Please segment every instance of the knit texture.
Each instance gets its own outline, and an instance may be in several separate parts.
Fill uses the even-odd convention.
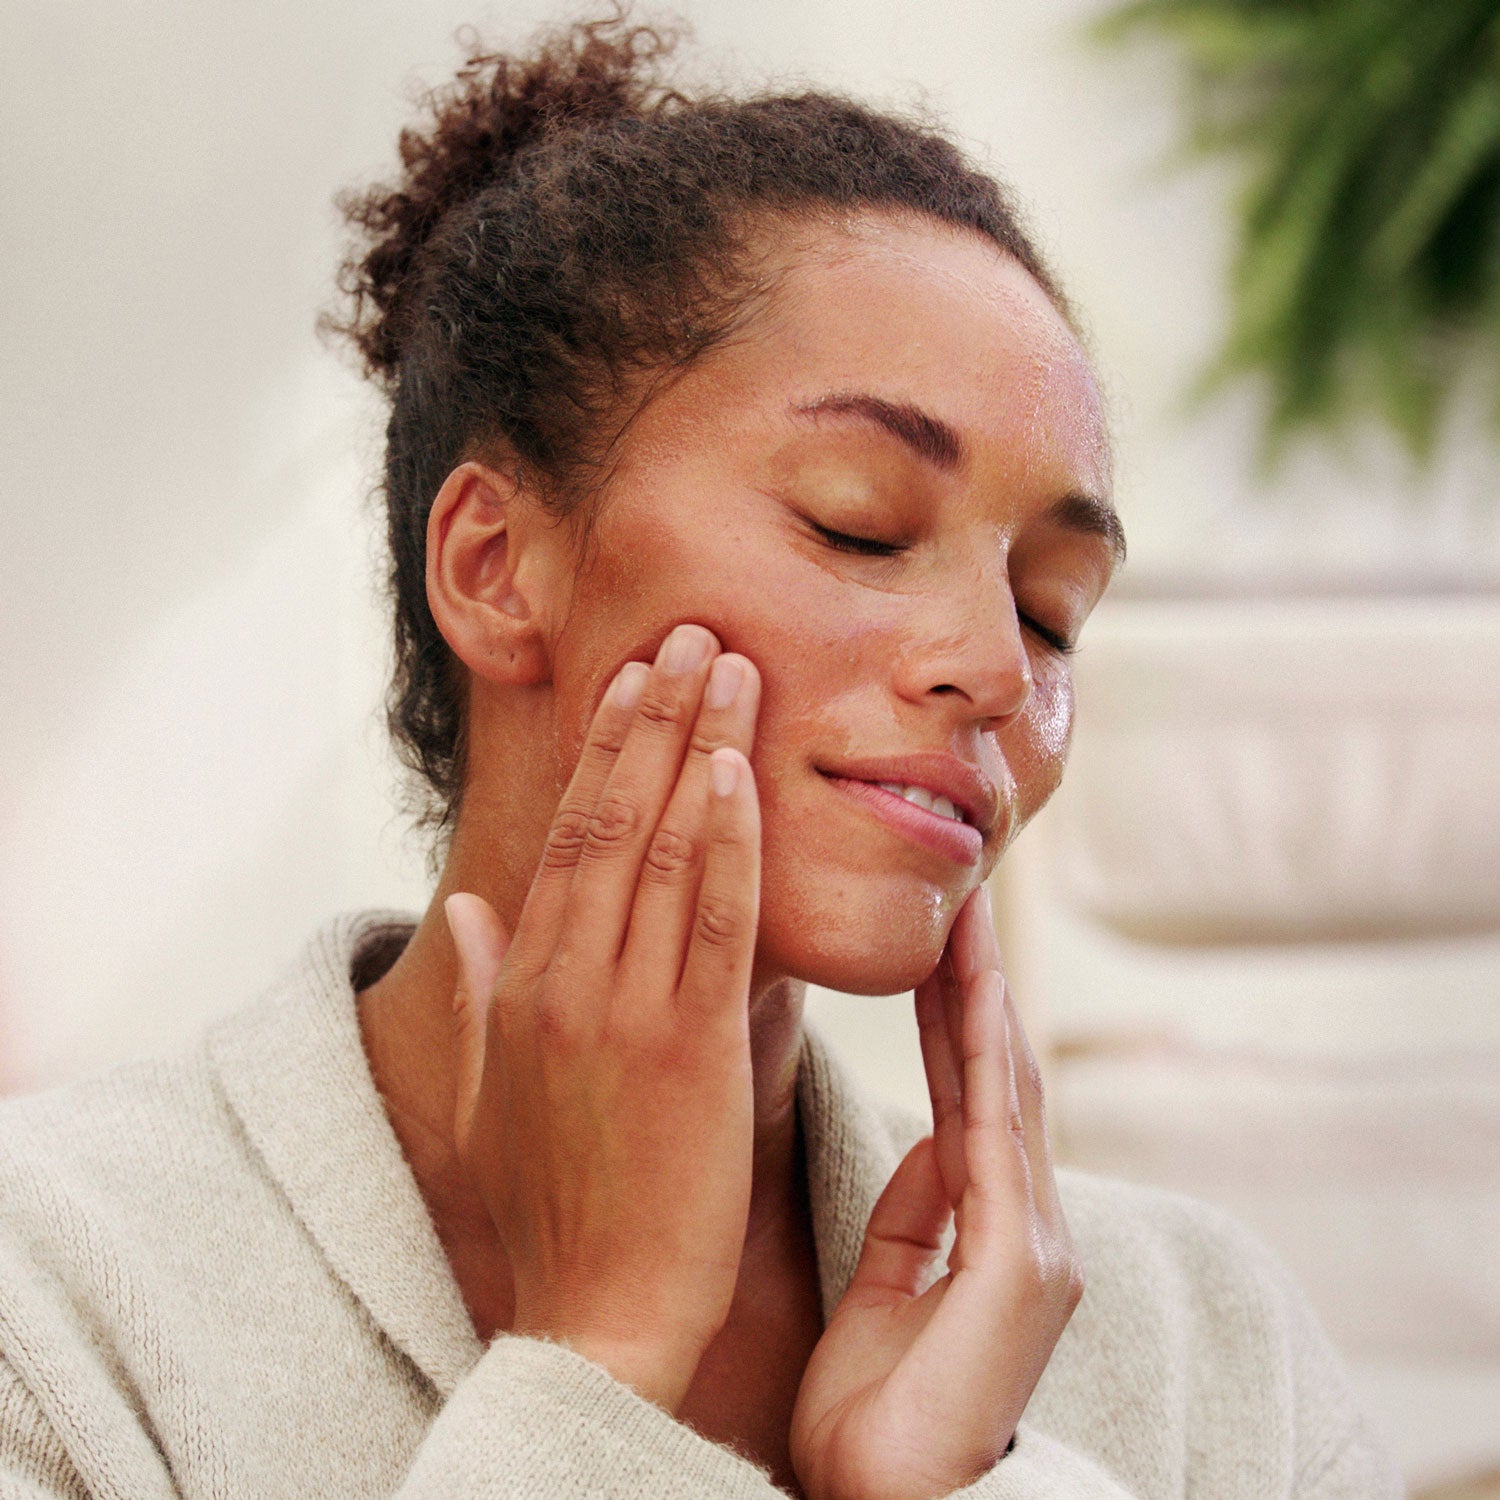
[[[611,1496],[690,1500],[773,1500],[783,1493],[739,1453],[707,1440],[564,1346],[525,1337],[479,1342],[366,1066],[349,972],[357,952],[408,919],[376,911],[331,922],[269,995],[211,1031],[195,1052],[0,1106],[0,1496],[111,1500],[393,1496],[405,1500],[567,1500]],[[1350,1399],[1343,1373],[1304,1302],[1263,1248],[1213,1209],[1177,1196],[1061,1171],[1059,1185],[1088,1287],[1030,1403],[1013,1451],[959,1494],[971,1500],[1155,1500],[1190,1495],[1222,1500],[1396,1500],[1401,1486]],[[823,1042],[807,1032],[797,1088],[825,1314],[848,1286],[876,1196],[925,1124],[864,1099]]]

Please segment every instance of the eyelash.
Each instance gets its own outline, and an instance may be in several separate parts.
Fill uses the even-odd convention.
[[[823,526],[815,522],[809,522],[813,530],[829,545],[837,550],[865,556],[888,557],[895,556],[905,550],[901,545],[843,533]]]
[[[862,556],[886,558],[895,556],[906,550],[904,546],[840,532],[810,521],[809,525],[824,542],[836,550]],[[1018,613],[1019,622],[1059,655],[1064,656],[1073,655],[1076,645],[1023,613]]]

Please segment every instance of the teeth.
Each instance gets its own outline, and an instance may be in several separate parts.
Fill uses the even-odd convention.
[[[954,821],[966,821],[950,799],[940,795],[936,796],[925,788],[890,782],[879,782],[881,788],[927,810]]]

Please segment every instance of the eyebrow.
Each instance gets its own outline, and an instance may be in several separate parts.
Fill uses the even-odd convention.
[[[807,404],[793,404],[793,413],[816,418],[827,415],[856,417],[879,426],[910,448],[919,457],[945,472],[957,469],[966,457],[965,447],[957,431],[945,422],[909,403],[890,401],[870,394],[840,392],[829,394]]]
[[[1074,493],[1065,496],[1052,505],[1047,513],[1047,519],[1065,529],[1102,538],[1109,544],[1117,568],[1124,564],[1127,554],[1127,545],[1123,525],[1116,509],[1109,502],[1090,495]]]
[[[910,403],[891,401],[868,393],[837,392],[791,407],[795,415],[810,417],[833,416],[854,417],[877,425],[907,446],[917,457],[948,473],[962,466],[968,454],[960,434],[951,425]],[[1101,538],[1109,545],[1117,567],[1125,561],[1127,549],[1123,525],[1117,511],[1107,500],[1082,493],[1069,493],[1054,503],[1047,512],[1047,520],[1063,529]]]

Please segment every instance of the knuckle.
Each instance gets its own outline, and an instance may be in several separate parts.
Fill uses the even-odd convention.
[[[699,840],[677,829],[659,828],[650,842],[644,863],[643,874],[650,878],[672,882],[698,865],[702,853]]]
[[[680,699],[649,690],[643,697],[636,710],[637,722],[649,729],[659,731],[665,730],[678,731],[687,719],[687,704]]]
[[[713,948],[729,948],[741,934],[740,912],[733,903],[718,897],[708,896],[700,900],[695,917],[694,926],[695,937],[704,945]]]
[[[696,1044],[702,1039],[683,1033],[680,1028],[662,1040],[656,1051],[653,1061],[659,1074],[669,1080],[690,1079],[702,1068],[701,1048]]]
[[[588,993],[587,976],[562,955],[557,955],[531,990],[526,1013],[526,1023],[544,1049],[565,1050],[577,1044],[586,1033],[588,1009],[577,1004],[577,996]]]
[[[1070,1257],[1067,1270],[1064,1289],[1065,1301],[1070,1308],[1076,1308],[1083,1296],[1086,1289],[1086,1279],[1081,1265],[1075,1257]]]
[[[630,721],[626,718],[621,722],[596,723],[593,732],[591,752],[595,759],[606,764],[611,764],[623,749]]]
[[[734,818],[724,818],[712,829],[711,834],[714,844],[734,857],[740,857],[755,849],[758,843],[758,831],[747,827]]]
[[[1040,1106],[1044,1101],[1045,1092],[1043,1076],[1039,1066],[1034,1057],[1028,1056],[1023,1064],[1027,1087],[1034,1095]]]
[[[701,724],[695,726],[689,741],[689,750],[693,755],[705,758],[711,756],[714,751],[724,746],[724,738],[707,732]]]
[[[538,997],[534,1011],[534,1025],[539,1040],[544,1047],[556,1048],[571,1043],[574,1031],[574,1020],[571,1007],[567,1004],[564,996],[555,989],[544,989]]]
[[[517,1008],[517,977],[513,972],[496,986],[489,1005],[481,1017],[475,1018],[482,1027],[487,1041],[500,1042],[510,1028],[511,1022]]]
[[[637,1038],[627,1012],[623,1013],[620,1006],[611,1006],[597,1021],[597,1041],[601,1051],[608,1053],[628,1053],[635,1049]]]
[[[1043,1233],[1037,1237],[1028,1256],[1027,1273],[1037,1290],[1049,1299],[1071,1308],[1076,1306],[1083,1294],[1084,1282],[1081,1265],[1069,1242],[1060,1243],[1050,1235]]]
[[[559,811],[553,822],[543,853],[543,867],[550,869],[567,869],[575,866],[587,840],[590,822],[589,815],[578,808]]]
[[[601,800],[588,817],[583,853],[595,856],[608,855],[628,844],[640,825],[640,813],[635,805],[621,797],[611,796]]]

